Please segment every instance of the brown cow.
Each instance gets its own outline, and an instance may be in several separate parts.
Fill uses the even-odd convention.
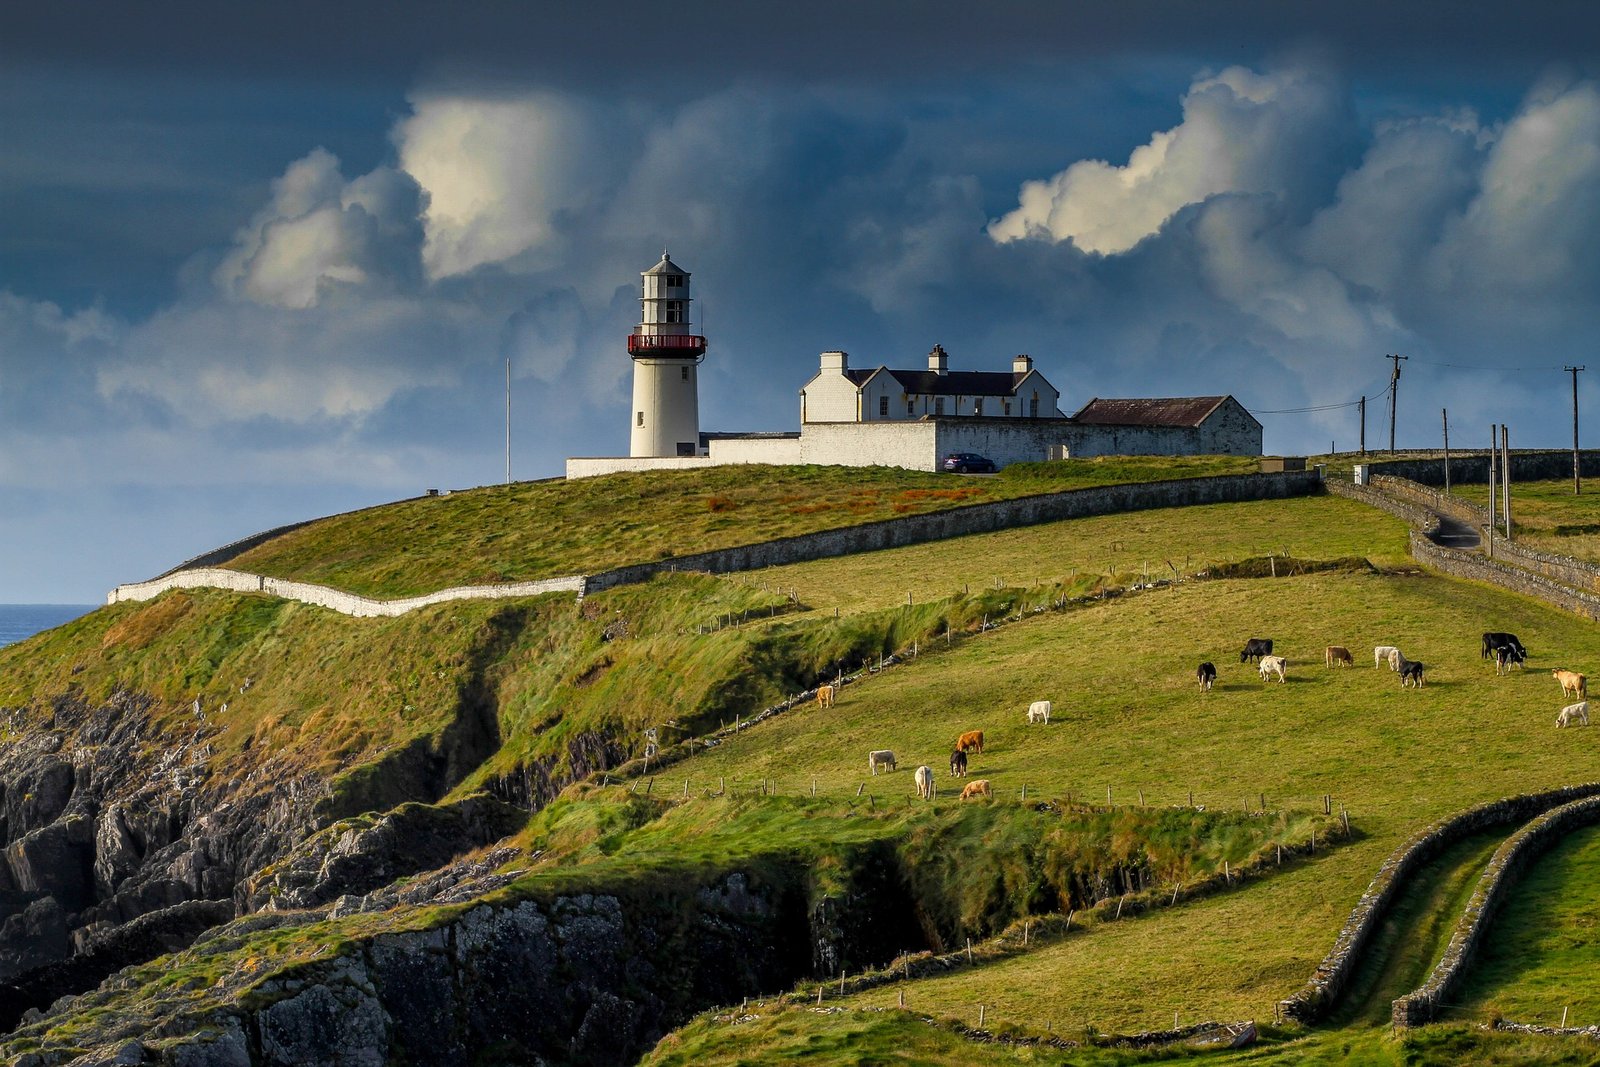
[[[829,708],[834,706],[836,695],[836,687],[832,685],[822,685],[817,690],[817,702],[820,708]]]
[[[1558,668],[1552,670],[1552,674],[1562,686],[1564,694],[1575,696],[1581,700],[1586,698],[1586,676],[1580,673]]]
[[[1325,651],[1325,666],[1332,667],[1336,665],[1347,666],[1353,665],[1353,657],[1350,651],[1342,646],[1326,646]]]
[[[979,797],[993,797],[990,780],[983,779],[970,781],[963,789],[959,799],[964,800]]]
[[[981,754],[984,749],[984,735],[982,730],[964,732],[959,736],[956,745],[956,750],[964,753],[974,751]]]

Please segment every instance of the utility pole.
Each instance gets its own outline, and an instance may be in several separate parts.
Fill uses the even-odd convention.
[[[511,360],[508,354],[505,365],[505,482],[508,486],[511,481],[510,441],[511,427]]]
[[[1488,453],[1488,484],[1489,488],[1488,499],[1489,521],[1487,527],[1487,556],[1492,559],[1494,554],[1494,533],[1496,522],[1496,494],[1495,473],[1497,454],[1495,424],[1491,423],[1491,446]]]
[[[1509,450],[1508,427],[1501,423],[1500,433],[1502,464],[1501,471],[1502,511],[1506,540],[1510,541],[1513,537],[1510,504],[1511,467]]]
[[[1360,454],[1365,457],[1366,451],[1365,439],[1366,423],[1366,402],[1367,398],[1363,395],[1360,400],[1359,408],[1360,414]]]
[[[1400,362],[1410,357],[1396,354],[1390,354],[1385,357],[1393,360],[1393,368],[1390,387],[1390,433],[1389,450],[1392,455],[1395,450],[1395,432],[1397,401],[1397,386],[1400,375]]]
[[[1444,469],[1444,493],[1449,496],[1451,486],[1448,423],[1448,409],[1442,409],[1443,425]]]
[[[1574,494],[1578,496],[1581,492],[1580,471],[1580,457],[1578,439],[1578,406],[1577,373],[1586,369],[1586,366],[1567,366],[1563,369],[1572,374],[1573,424],[1573,476]]]

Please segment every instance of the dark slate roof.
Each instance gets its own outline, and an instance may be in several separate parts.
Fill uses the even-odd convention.
[[[1094,398],[1071,417],[1073,421],[1087,425],[1174,427],[1197,427],[1227,400],[1228,396],[1179,398],[1140,398],[1118,399]]]
[[[897,380],[905,393],[914,394],[956,396],[1014,396],[1016,386],[1027,375],[1007,372],[954,371],[941,375],[929,370],[898,370],[883,368]],[[878,369],[866,370],[846,370],[844,375],[859,387],[864,384]]]

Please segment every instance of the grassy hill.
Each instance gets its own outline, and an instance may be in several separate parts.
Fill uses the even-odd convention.
[[[682,881],[701,872],[754,871],[819,901],[852,899],[869,869],[895,871],[900,903],[853,916],[869,965],[904,947],[951,949],[1038,921],[1039,938],[946,972],[827,998],[811,1011],[812,985],[742,1021],[715,1010],[663,1039],[651,1063],[864,1062],[908,1049],[919,1062],[1127,1062],[1139,1053],[983,1046],[921,1015],[1026,1032],[1076,1035],[1161,1028],[1206,1018],[1264,1018],[1311,973],[1383,858],[1415,829],[1484,799],[1600,778],[1600,753],[1585,730],[1553,730],[1561,692],[1543,667],[1600,663],[1600,631],[1533,600],[1417,572],[1396,520],[1341,499],[1322,497],[1075,520],[719,579],[681,574],[588,597],[445,605],[392,620],[358,620],[261,596],[198,592],[110,607],[0,653],[0,697],[15,741],[47,729],[56,693],[99,700],[125,687],[153,695],[172,733],[191,730],[200,697],[217,781],[244,776],[270,754],[329,778],[328,818],[413,800],[452,802],[483,788],[537,806],[502,869],[521,873],[494,900]],[[387,934],[454,921],[462,906],[295,920],[211,941],[138,973],[2,1047],[9,1054],[77,1042],[105,1016],[153,1020],[243,1003],[261,983]],[[1534,900],[1582,900],[1593,843],[1556,857],[1501,958],[1526,962],[1485,970],[1473,995],[1483,1010],[1533,1010],[1552,994],[1600,996],[1585,968],[1588,913],[1536,911]],[[1432,1031],[1392,1040],[1375,1008],[1319,1032],[1273,1031],[1255,1057],[1295,1062],[1560,1062],[1567,1046]],[[846,687],[832,710],[803,704],[649,776],[619,782],[604,770],[641,752],[647,726],[669,743],[779,701],[839,669],[916,645],[917,658]],[[1442,860],[1395,933],[1404,974],[1426,967],[1452,921],[1427,923],[1461,898],[1492,840]],[[531,486],[396,505],[439,510],[403,580],[439,585],[473,523],[452,505],[501,506]],[[617,519],[593,502],[557,502],[573,570],[593,570],[604,553],[649,551],[676,519],[616,546]],[[1142,579],[1146,560],[1152,577],[1202,568],[1219,577],[1108,597],[980,631],[981,622]],[[995,783],[994,801],[960,803],[944,765],[956,733],[977,727],[988,735],[971,773]],[[1532,653],[1529,670],[1498,679],[1478,654],[1483,629],[1516,631]],[[1270,636],[1290,659],[1289,682],[1266,684],[1236,654],[1248,636]],[[1368,658],[1376,643],[1395,643],[1428,666],[1427,688],[1407,691]],[[1059,914],[1132,886],[1146,887],[1150,908],[1116,919],[1104,905],[1064,934]],[[780,521],[780,491],[753,481],[718,491],[750,495],[731,512]],[[685,480],[668,515],[716,518],[705,481]],[[1322,795],[1348,810],[1357,835],[1328,847]],[[910,768],[934,767],[941,796],[930,805],[913,798]],[[302,542],[312,566],[337,570],[331,537]],[[1217,891],[1219,872],[1264,863],[1263,876]],[[869,776],[867,750],[895,749],[900,770]],[[1205,658],[1222,671],[1217,690],[1202,695],[1191,672]],[[1278,843],[1301,848],[1317,829],[1318,855],[1270,862]],[[1036,698],[1055,702],[1053,723],[1028,726],[1024,710]],[[1322,647],[1350,646],[1356,668],[1325,669]],[[345,561],[372,582],[385,555],[376,549]],[[929,479],[931,487],[1008,487],[1003,479]],[[875,508],[916,487],[884,481]],[[1170,888],[1212,887],[1165,907]],[[469,745],[462,724],[476,715],[480,730]]]
[[[398,598],[456,585],[520,581],[607,570],[618,566],[970,504],[1075,488],[1256,470],[1256,461],[1247,457],[1112,457],[1068,462],[1013,465],[994,478],[968,478],[887,468],[737,466],[676,473],[627,473],[570,482],[554,481],[495,486],[407,501],[326,519],[281,535],[229,561],[229,568],[328,585],[369,596]]]

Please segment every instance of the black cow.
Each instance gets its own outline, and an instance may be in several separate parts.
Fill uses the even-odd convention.
[[[1423,680],[1424,665],[1418,661],[1403,661],[1400,671],[1403,688],[1414,682],[1418,688],[1423,686]]]
[[[960,750],[954,750],[950,757],[950,772],[952,776],[961,777],[967,776],[967,758],[966,753]]]
[[[1200,686],[1203,691],[1210,691],[1217,676],[1217,671],[1213,663],[1208,661],[1200,664],[1195,672]]]
[[[1514,634],[1502,632],[1486,632],[1482,635],[1481,658],[1489,658],[1494,651],[1501,647],[1507,647],[1511,649],[1515,660],[1520,663],[1526,660],[1527,653],[1518,638]]]
[[[1243,663],[1253,659],[1259,661],[1260,657],[1273,654],[1273,643],[1272,639],[1250,638],[1240,654],[1240,662]]]

